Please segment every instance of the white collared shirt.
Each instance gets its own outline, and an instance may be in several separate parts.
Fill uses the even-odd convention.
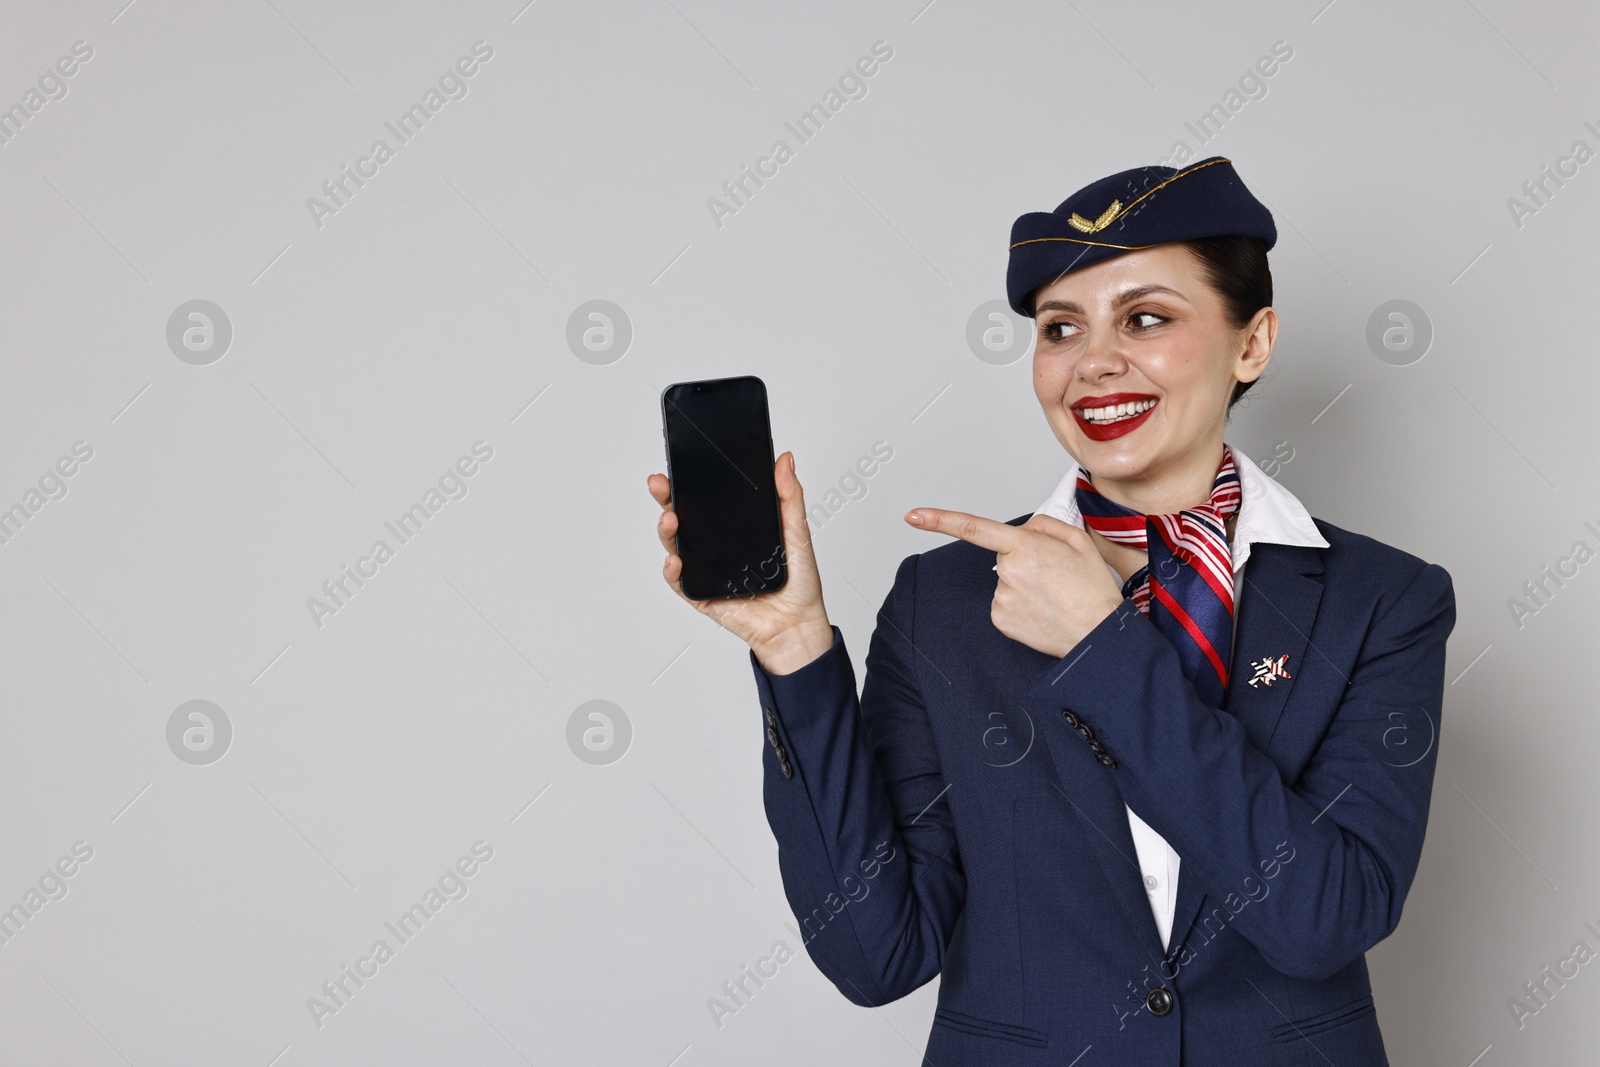
[[[1321,547],[1330,546],[1298,499],[1259,468],[1235,446],[1225,445],[1231,452],[1241,484],[1241,501],[1230,546],[1235,590],[1234,630],[1236,636],[1239,605],[1244,584],[1243,571],[1254,542]],[[1180,857],[1161,836],[1128,808],[1129,824],[1143,878],[1164,950],[1169,942],[1174,915]],[[1074,461],[1053,492],[1036,511],[1081,528],[1085,525],[1076,501],[1075,488],[1080,466]],[[1108,564],[1120,588],[1123,577]]]

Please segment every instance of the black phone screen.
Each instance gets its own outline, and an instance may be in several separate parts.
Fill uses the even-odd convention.
[[[672,384],[662,394],[663,422],[672,505],[678,517],[677,553],[682,560],[681,586],[686,597],[697,600],[754,595],[781,589],[787,580],[780,509],[774,477],[774,462],[766,388],[759,377],[742,377]]]

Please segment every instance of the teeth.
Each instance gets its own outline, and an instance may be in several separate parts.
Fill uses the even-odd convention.
[[[1156,400],[1143,400],[1134,402],[1091,408],[1080,408],[1079,411],[1085,420],[1098,425],[1116,422],[1143,413],[1155,405]]]

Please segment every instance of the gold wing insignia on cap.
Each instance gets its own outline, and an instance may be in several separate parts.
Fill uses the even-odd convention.
[[[1096,219],[1092,222],[1084,218],[1075,212],[1067,219],[1070,225],[1082,232],[1093,233],[1102,229],[1110,223],[1122,209],[1121,200],[1114,199],[1108,208]]]

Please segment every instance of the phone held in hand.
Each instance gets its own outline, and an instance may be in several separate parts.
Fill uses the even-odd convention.
[[[681,587],[685,596],[695,600],[757,595],[782,589],[787,577],[766,387],[757,376],[674,383],[662,392],[662,417],[672,506],[678,518],[676,552],[682,560]]]

